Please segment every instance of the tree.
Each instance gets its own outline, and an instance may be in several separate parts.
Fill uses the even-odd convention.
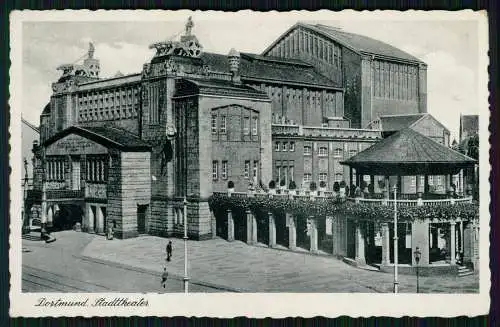
[[[469,138],[467,142],[467,155],[472,158],[476,160],[479,160],[479,136],[480,135],[476,134],[475,135]]]

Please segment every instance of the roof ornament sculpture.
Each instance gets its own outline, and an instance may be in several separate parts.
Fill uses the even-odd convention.
[[[185,34],[181,36],[180,41],[171,40],[177,36],[175,36],[170,40],[158,42],[150,45],[149,48],[152,49],[156,49],[156,56],[162,56],[173,55],[180,56],[197,58],[201,55],[202,51],[202,47],[198,40],[197,40],[196,36],[192,35],[192,31],[194,24],[191,17],[189,17],[186,23],[185,28]]]
[[[95,51],[95,48],[92,42],[89,42],[88,57],[90,59],[92,59]]]

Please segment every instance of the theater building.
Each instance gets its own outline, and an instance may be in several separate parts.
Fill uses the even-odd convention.
[[[246,191],[250,183],[267,184],[270,180],[290,182],[306,187],[312,181],[324,181],[330,190],[335,181],[351,182],[348,167],[339,164],[382,139],[384,130],[374,126],[386,116],[410,114],[434,124],[426,113],[426,65],[416,58],[383,42],[322,25],[295,24],[260,54],[240,53],[233,49],[227,54],[207,53],[192,32],[193,23],[190,19],[180,40],[154,43],[150,47],[157,52],[139,73],[100,78],[100,64],[91,45],[83,64],[61,65],[62,77],[52,85],[53,92],[40,117],[40,144],[33,148],[36,158],[32,203],[40,212],[43,221],[50,224],[65,217],[72,223],[80,222],[84,231],[100,233],[113,224],[116,236],[126,238],[145,233],[165,236],[179,234],[182,229],[182,205],[185,196],[188,200],[188,231],[191,238],[203,239],[215,234],[207,201],[212,192],[226,191],[229,180],[233,182],[236,191]]]

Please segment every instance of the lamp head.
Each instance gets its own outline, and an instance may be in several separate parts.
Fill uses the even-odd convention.
[[[420,252],[419,247],[416,247],[415,252],[414,250],[414,255],[416,263],[419,263],[421,256],[421,250]]]

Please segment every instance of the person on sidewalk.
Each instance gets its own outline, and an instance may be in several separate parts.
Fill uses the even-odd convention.
[[[167,261],[170,261],[172,256],[172,243],[170,240],[166,248],[167,256]]]
[[[163,288],[165,288],[168,276],[168,271],[167,273],[166,268],[164,268],[164,272],[162,274],[161,279],[162,277],[161,283]]]

